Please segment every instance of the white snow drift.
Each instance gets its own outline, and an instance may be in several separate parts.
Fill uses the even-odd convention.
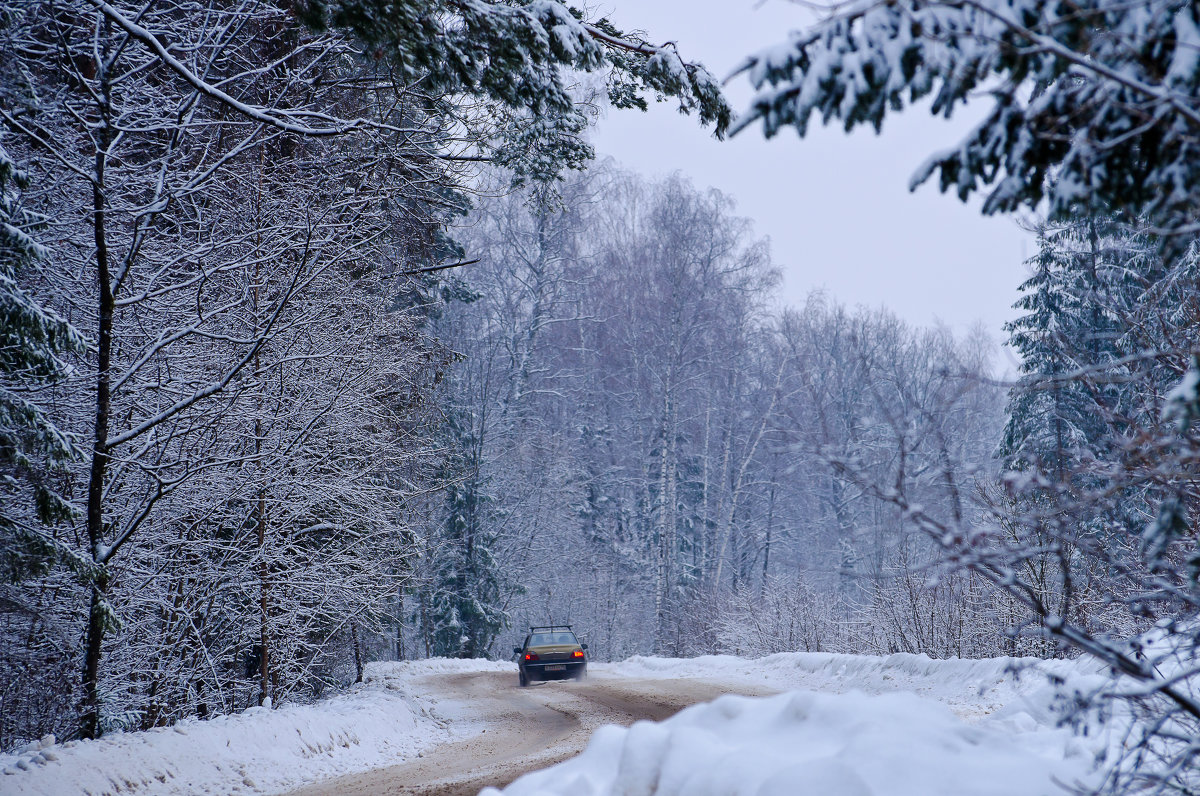
[[[905,693],[867,695],[862,693],[826,694],[798,691],[771,697],[724,696],[711,703],[694,706],[661,723],[639,722],[628,729],[610,726],[596,732],[584,753],[549,769],[527,775],[504,790],[505,796],[588,796],[640,794],[659,796],[1007,796],[1067,796],[1061,785],[1087,781],[1094,756],[1067,731],[1038,725],[1026,711],[1004,719],[971,726],[934,700]],[[499,796],[500,791],[489,789],[483,795]]]
[[[816,796],[1067,796],[1066,786],[1085,784],[1095,776],[1093,762],[1104,740],[1095,730],[1086,740],[1059,726],[1052,706],[1058,694],[1095,685],[1100,667],[1088,661],[1039,661],[1032,659],[934,660],[922,655],[898,654],[886,657],[809,653],[784,653],[753,661],[727,656],[675,659],[635,658],[614,666],[610,673],[633,677],[691,677],[768,685],[792,692],[770,697],[726,697],[687,709],[661,723],[639,722],[630,728],[606,727],[596,733],[581,756],[521,778],[503,791],[504,796]],[[1059,689],[1049,686],[1048,674],[1067,683]],[[480,796],[498,796],[501,792],[491,788]]]
[[[1098,737],[1082,740],[1056,725],[1046,673],[1086,685],[1095,667],[1075,662],[1018,660],[938,661],[920,655],[862,656],[790,652],[753,661],[724,655],[685,660],[642,658],[590,667],[594,677],[644,679],[686,677],[790,692],[772,697],[726,697],[690,708],[662,723],[639,722],[629,729],[606,727],[596,733],[584,753],[551,769],[526,776],[505,789],[506,796],[601,795],[846,796],[1036,796],[1067,793],[1056,784],[1088,780]],[[435,660],[370,665],[366,683],[316,705],[247,710],[242,714],[86,742],[35,744],[20,754],[0,756],[0,794],[55,796],[65,793],[143,795],[281,793],[323,778],[403,762],[434,746],[483,731],[464,704],[442,702],[432,675],[492,671],[516,672],[509,662]]]
[[[286,792],[308,782],[410,759],[427,749],[479,730],[468,722],[448,724],[430,708],[434,700],[412,688],[413,678],[436,673],[513,669],[513,665],[481,661],[432,661],[380,664],[369,666],[364,684],[313,705],[286,705],[274,710],[256,707],[235,715],[181,722],[174,727],[109,735],[95,741],[33,744],[19,755],[0,755],[0,794],[43,796],[129,794],[171,796],[190,794],[253,794]]]

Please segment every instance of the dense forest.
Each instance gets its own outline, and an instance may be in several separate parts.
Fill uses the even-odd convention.
[[[152,3],[141,7],[48,0],[0,7],[0,74],[3,344],[0,432],[4,588],[0,747],[53,730],[60,738],[155,725],[289,699],[310,699],[354,677],[401,621],[398,602],[422,560],[430,499],[461,482],[466,468],[444,437],[450,422],[438,389],[459,358],[432,334],[438,298],[453,287],[438,278],[462,253],[446,230],[467,209],[481,163],[504,169],[510,185],[547,182],[591,156],[580,134],[588,119],[560,66],[604,73],[594,83],[616,107],[643,106],[645,90],[678,97],[680,107],[723,129],[730,113],[706,72],[601,20],[588,26],[554,3],[533,14],[511,6],[479,4],[448,30],[430,22],[437,9],[412,6],[381,28],[374,4]],[[501,41],[525,41],[516,51],[483,59]]]
[[[1194,754],[1200,704],[1192,694],[1200,570],[1194,527],[1200,407],[1200,243],[1194,226],[1198,63],[1174,56],[1177,41],[1200,41],[1200,27],[1179,4],[1147,3],[1142,16],[1102,3],[1065,21],[1023,2],[1024,26],[996,12],[871,3],[742,66],[761,94],[736,121],[704,67],[555,2],[147,2],[41,0],[0,6],[0,749],[43,736],[90,737],[318,697],[360,679],[367,660],[433,656],[501,658],[528,624],[572,622],[597,659],[812,651],[969,657],[1090,654],[1143,685],[1117,696],[1152,720],[1131,754],[1168,761],[1151,786],[1169,789]],[[596,104],[626,109],[667,98],[716,130],[806,128],[810,115],[879,127],[885,114],[936,89],[934,112],[946,112],[990,79],[998,105],[970,138],[917,173],[965,196],[991,185],[986,212],[1033,208],[1044,218],[1005,340],[907,324],[883,308],[848,307],[822,292],[782,307],[770,247],[727,196],[677,175],[652,180],[594,160],[585,130]],[[1147,45],[1139,56],[1086,34],[1098,26]],[[1002,342],[1020,358],[1015,380],[995,371]],[[1144,779],[1117,769],[1113,792]],[[1179,676],[1155,667],[1182,659]]]
[[[586,630],[600,654],[619,658],[634,654],[762,653],[790,649],[986,654],[1003,648],[1003,618],[981,626],[965,616],[982,610],[983,595],[963,581],[927,591],[921,573],[932,552],[895,509],[870,499],[832,460],[843,456],[889,484],[899,477],[910,492],[933,507],[951,498],[945,482],[975,464],[994,472],[991,458],[1002,424],[1003,392],[988,379],[995,348],[983,335],[958,340],[947,330],[911,329],[884,310],[850,310],[817,293],[802,307],[779,309],[769,247],[718,191],[699,191],[679,176],[655,184],[603,164],[568,182],[551,203],[534,191],[481,202],[461,240],[480,261],[459,276],[468,299],[450,305],[435,324],[436,334],[464,358],[445,386],[455,437],[470,474],[443,509],[451,560],[430,563],[472,575],[449,591],[435,578],[419,594],[424,620],[417,649],[455,655],[503,650],[501,607],[514,631],[545,621],[570,622]]]

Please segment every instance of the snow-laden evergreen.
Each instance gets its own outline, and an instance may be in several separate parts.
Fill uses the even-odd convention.
[[[814,114],[825,124],[837,119],[847,130],[866,124],[880,130],[888,114],[932,96],[931,112],[948,116],[967,102],[991,102],[987,116],[962,140],[933,155],[913,174],[914,187],[938,173],[941,190],[953,189],[960,197],[986,191],[983,209],[989,213],[1036,207],[1045,199],[1053,216],[1068,219],[1080,206],[1098,210],[1116,206],[1149,213],[1159,224],[1194,228],[1194,187],[1200,180],[1200,56],[1200,26],[1194,6],[1181,0],[1046,2],[1039,0],[985,0],[970,3],[862,0],[833,6],[821,22],[751,56],[740,67],[759,92],[734,126],[736,131],[761,121],[767,136],[791,125],[804,135]]]
[[[0,495],[4,496],[0,513],[0,533],[4,534],[3,567],[7,579],[16,580],[53,565],[62,552],[53,535],[45,528],[70,517],[73,509],[55,482],[54,472],[77,454],[76,441],[56,426],[38,396],[69,375],[71,368],[65,357],[82,349],[83,337],[55,312],[39,303],[21,284],[36,282],[36,272],[47,265],[47,249],[34,237],[47,226],[47,221],[27,208],[22,200],[28,177],[0,143],[0,355]]]
[[[428,645],[427,653],[437,657],[468,658],[486,658],[493,650],[496,637],[509,621],[502,602],[503,586],[512,586],[496,561],[495,552],[503,522],[481,461],[483,440],[475,435],[485,433],[469,409],[459,409],[448,420],[445,431],[448,453],[444,461],[445,501],[441,511],[442,526],[431,541],[424,566],[427,570],[428,584],[420,593],[417,614],[411,618]]]

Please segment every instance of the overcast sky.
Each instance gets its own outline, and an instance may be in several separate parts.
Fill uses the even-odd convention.
[[[986,110],[985,101],[948,121],[931,116],[926,108],[915,108],[887,120],[880,136],[867,128],[846,136],[840,127],[814,129],[802,140],[790,129],[766,142],[757,126],[720,143],[693,118],[680,116],[669,103],[652,107],[649,113],[612,111],[600,122],[592,140],[601,155],[610,155],[629,169],[651,176],[683,171],[700,187],[712,186],[736,198],[739,213],[754,220],[758,234],[771,237],[775,260],[784,273],[784,301],[798,304],[811,290],[822,288],[842,303],[888,307],[912,324],[946,323],[961,331],[979,320],[999,342],[1004,337],[1000,326],[1015,315],[1011,307],[1028,270],[1023,263],[1034,251],[1034,239],[1009,217],[983,217],[976,202],[966,205],[929,183],[911,194],[906,187],[911,175],[932,152],[954,145]],[[759,4],[754,0],[607,0],[598,10],[609,15],[620,28],[642,28],[656,43],[673,39],[685,60],[700,60],[721,80],[749,53],[785,39],[788,29],[804,27],[808,12],[780,0]],[[745,108],[752,92],[743,77],[726,87],[735,109]]]

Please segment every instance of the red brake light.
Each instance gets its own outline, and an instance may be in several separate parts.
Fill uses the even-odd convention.
[[[538,655],[531,653],[526,653],[524,657],[524,661],[534,661],[538,660]]]
[[[572,654],[572,658],[583,658],[585,653],[581,650],[575,650]]]

